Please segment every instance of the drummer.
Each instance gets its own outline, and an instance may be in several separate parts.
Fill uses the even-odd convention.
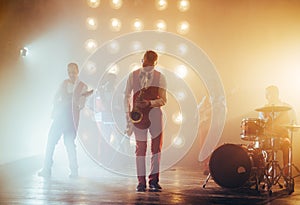
[[[281,125],[296,123],[296,116],[294,111],[289,104],[281,101],[279,97],[279,90],[277,86],[272,85],[265,88],[265,95],[267,102],[264,108],[272,108],[264,111],[259,112],[259,118],[265,120],[266,124],[265,125],[265,135],[268,137],[273,137],[278,140],[279,145],[278,149],[282,150],[283,162],[283,167],[286,167],[288,165],[290,141],[289,136],[288,129]],[[284,174],[287,174],[288,169],[284,169]],[[276,108],[282,108],[277,110]]]

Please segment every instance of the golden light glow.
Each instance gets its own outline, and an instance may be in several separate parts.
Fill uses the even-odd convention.
[[[134,31],[139,31],[143,30],[144,26],[143,22],[139,19],[135,19],[133,22],[133,23],[132,27]]]
[[[123,1],[121,0],[111,0],[110,3],[111,7],[114,9],[120,9],[122,7]]]
[[[177,137],[174,137],[172,141],[172,145],[177,148],[180,148],[184,146],[185,142],[184,138],[179,136],[175,136]]]
[[[116,18],[112,18],[110,21],[110,26],[111,30],[117,32],[121,30],[121,27],[122,25],[120,20]]]
[[[88,72],[90,74],[94,74],[96,71],[96,66],[95,62],[89,61],[88,63],[87,61],[85,68]]]
[[[86,20],[86,23],[87,29],[92,30],[96,30],[98,26],[98,23],[96,18],[92,17],[88,17]]]
[[[175,93],[175,96],[177,100],[182,101],[186,99],[186,95],[185,92],[181,91],[177,91],[179,92]]]
[[[177,46],[178,52],[178,54],[183,55],[187,53],[188,49],[187,45],[185,44],[180,44]]]
[[[185,65],[178,65],[175,70],[175,74],[180,78],[182,78],[182,79],[186,77],[187,73],[187,69]]]
[[[183,22],[179,22],[177,26],[177,31],[179,34],[183,34],[183,35],[188,33],[189,31],[189,27],[190,27],[188,22],[186,21],[181,21]]]
[[[190,7],[190,3],[189,0],[179,0],[178,2],[178,6],[177,4],[179,11],[183,12],[187,11]]]
[[[175,124],[182,124],[183,118],[182,113],[180,112],[176,113],[175,112],[172,116],[172,119]]]
[[[120,47],[119,43],[116,41],[112,41],[108,44],[108,48],[109,52],[113,54],[113,53],[117,53],[119,51]]]
[[[167,0],[156,0],[155,5],[158,11],[159,10],[165,10],[166,9],[168,5]]]
[[[114,64],[109,68],[108,73],[116,74],[117,75],[118,74],[120,69],[118,65],[116,64]]]
[[[167,26],[164,20],[158,20],[155,25],[156,25],[156,30],[159,31],[166,31],[167,27]]]
[[[96,8],[99,7],[100,3],[100,0],[87,0],[87,2],[88,6],[92,8]]]
[[[86,50],[91,53],[95,51],[97,49],[98,45],[97,41],[93,39],[89,39],[85,41],[84,45]]]

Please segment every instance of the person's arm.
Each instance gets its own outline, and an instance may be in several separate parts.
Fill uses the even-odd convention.
[[[81,82],[77,83],[76,87],[74,88],[74,92],[73,105],[76,108],[80,110],[81,109],[85,106],[86,98],[92,94],[93,92],[93,90],[88,91],[88,86],[84,83],[80,81]]]
[[[126,128],[125,133],[129,136],[131,136],[133,132],[133,127],[130,117],[131,105],[130,101],[131,102],[133,86],[133,77],[132,73],[131,73],[128,78],[127,81],[124,94],[124,106],[126,118]]]
[[[125,112],[128,113],[131,111],[131,102],[133,86],[133,77],[132,73],[131,73],[128,78],[127,81],[124,94],[125,95],[124,98],[124,104]]]
[[[154,100],[150,100],[150,107],[158,107],[163,106],[165,105],[167,101],[166,92],[166,80],[164,75],[162,74],[161,74],[159,83],[158,98]]]

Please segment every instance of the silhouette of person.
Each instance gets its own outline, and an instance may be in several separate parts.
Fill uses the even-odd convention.
[[[265,135],[268,137],[272,137],[275,139],[274,146],[282,151],[283,161],[283,167],[286,167],[288,164],[289,154],[289,150],[290,142],[288,130],[283,125],[297,122],[296,121],[296,116],[294,110],[290,108],[290,110],[278,112],[259,112],[259,118],[265,120],[266,123],[265,128]],[[277,86],[272,85],[265,88],[265,95],[267,102],[264,107],[270,107],[274,106],[274,110],[278,106],[282,106],[292,108],[290,105],[280,100],[279,95],[279,90]],[[288,169],[284,169],[284,173],[287,174]],[[270,146],[266,143],[263,143],[263,146]]]
[[[162,116],[161,106],[165,105],[166,101],[166,83],[165,76],[159,71],[155,70],[155,65],[157,64],[158,54],[151,50],[145,52],[142,61],[142,67],[135,71],[131,72],[127,80],[125,91],[125,100],[124,102],[126,111],[127,129],[128,136],[134,132],[136,144],[136,163],[138,183],[136,191],[141,192],[146,191],[146,164],[145,159],[147,147],[147,135],[149,130],[151,137],[151,160],[149,180],[149,187],[150,191],[158,191],[162,188],[159,184],[159,172],[162,144],[163,141]],[[135,121],[135,114],[142,114],[140,118]]]
[[[67,67],[68,74],[69,78],[63,81],[55,95],[54,100],[54,105],[52,115],[52,119],[53,119],[48,135],[47,145],[45,153],[44,164],[42,170],[38,174],[39,176],[44,177],[50,177],[52,173],[53,157],[56,145],[63,134],[64,144],[66,148],[68,156],[70,172],[69,178],[74,178],[78,176],[78,168],[77,155],[75,141],[76,138],[80,111],[84,106],[85,98],[93,92],[91,91],[87,91],[88,87],[82,82],[78,80],[79,69],[77,63],[69,63]]]

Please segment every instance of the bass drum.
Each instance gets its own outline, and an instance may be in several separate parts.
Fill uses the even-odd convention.
[[[210,158],[209,165],[210,173],[215,182],[222,187],[229,188],[237,188],[248,185],[249,186],[260,181],[263,177],[264,169],[265,162],[263,154],[259,149],[253,149],[255,148],[248,149],[245,145],[228,144],[224,144],[216,149],[212,154]]]

